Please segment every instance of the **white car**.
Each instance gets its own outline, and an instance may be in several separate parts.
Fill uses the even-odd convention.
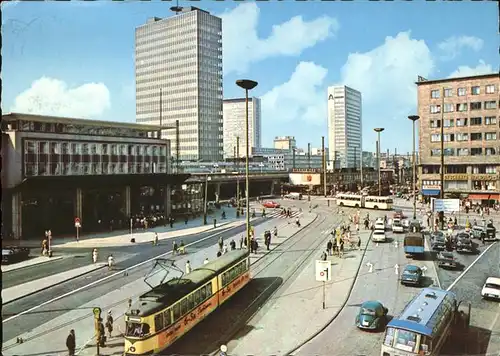
[[[407,229],[408,229],[410,225],[410,221],[407,219],[403,219],[402,222],[402,226]]]
[[[375,223],[375,230],[380,230],[385,231],[385,224],[383,220],[377,220]]]
[[[481,296],[484,298],[490,298],[500,300],[500,278],[498,277],[488,277],[481,291]]]
[[[386,240],[385,230],[383,229],[375,229],[374,233],[373,231],[372,240],[375,242],[385,242]]]
[[[399,219],[394,219],[393,223],[392,224],[392,231],[395,233],[402,233],[404,232],[404,228]]]

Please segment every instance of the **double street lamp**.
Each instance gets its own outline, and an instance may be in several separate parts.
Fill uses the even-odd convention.
[[[420,118],[418,115],[411,115],[407,118],[412,121],[413,129],[413,144],[412,165],[412,183],[413,205],[413,219],[416,220],[416,195],[415,191],[416,181],[416,155],[415,140],[416,142],[415,136],[416,138],[415,131],[415,125],[416,121]]]
[[[380,150],[381,146],[380,141],[380,134],[383,130],[384,132],[384,128],[374,128],[374,131],[377,132],[377,145],[376,149],[377,153],[378,176],[378,195],[381,196],[381,169],[380,158],[381,154]]]
[[[247,247],[250,251],[250,217],[249,194],[249,156],[250,152],[249,135],[249,109],[248,92],[256,87],[259,84],[255,81],[245,79],[235,81],[237,82],[235,84],[245,90],[246,115],[245,118],[246,149],[245,170],[246,194],[246,235]]]

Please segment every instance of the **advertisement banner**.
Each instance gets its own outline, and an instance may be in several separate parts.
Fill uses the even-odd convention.
[[[458,199],[434,199],[433,204],[433,211],[436,212],[442,212],[446,213],[459,212],[460,210],[460,200]]]
[[[321,175],[316,173],[292,173],[290,174],[289,175],[289,180],[291,184],[296,185],[320,185],[321,183]]]

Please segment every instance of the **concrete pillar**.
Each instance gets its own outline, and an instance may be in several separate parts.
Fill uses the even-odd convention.
[[[131,215],[131,190],[130,186],[126,186],[125,188],[124,197],[124,207],[125,215],[128,219]]]
[[[164,204],[165,210],[165,215],[167,218],[171,216],[172,211],[171,206],[171,187],[170,185],[166,185],[165,187]]]
[[[220,198],[220,194],[221,182],[217,182],[216,185],[216,192],[215,190],[216,198],[216,202],[219,202]]]
[[[473,166],[469,165],[467,167],[466,173],[467,171],[467,188],[469,191],[473,189],[472,178],[472,167]]]
[[[275,188],[276,182],[276,180],[272,180],[271,187],[270,195],[274,195]]]
[[[83,199],[83,193],[81,188],[77,188],[76,191],[76,207],[75,216],[80,218],[81,219],[82,219],[82,215]],[[82,222],[82,226],[84,224],[83,220]]]
[[[22,235],[22,196],[20,192],[12,193],[12,231],[14,239],[21,239]]]

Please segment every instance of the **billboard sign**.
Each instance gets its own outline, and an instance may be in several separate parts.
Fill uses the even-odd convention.
[[[433,211],[436,212],[442,212],[446,213],[459,212],[460,210],[460,200],[458,199],[434,199],[433,202]]]
[[[317,173],[293,173],[289,174],[289,180],[292,185],[320,185],[321,183],[321,175]]]

